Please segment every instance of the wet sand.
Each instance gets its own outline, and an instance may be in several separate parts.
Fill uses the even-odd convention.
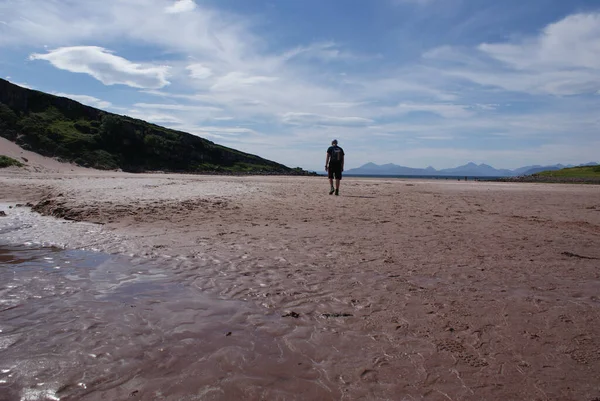
[[[0,312],[3,318],[0,328],[0,399],[4,401],[21,400],[164,400],[225,399],[327,399],[333,392],[322,383],[320,371],[306,358],[291,351],[272,333],[273,327],[282,325],[250,303],[218,299],[178,280],[177,266],[89,252],[30,247],[0,246],[0,278],[3,284],[0,294]]]
[[[102,224],[102,233],[90,233],[90,241],[97,250],[143,257],[173,268],[172,282],[231,301],[241,301],[273,319],[266,333],[283,345],[287,360],[303,360],[312,383],[321,383],[326,392],[310,397],[296,392],[297,399],[484,400],[594,400],[600,397],[600,195],[599,186],[370,179],[344,178],[340,197],[329,196],[325,178],[273,177],[216,177],[82,172],[78,173],[8,174],[0,175],[0,202],[32,202],[35,211],[68,219]],[[270,379],[260,385],[274,392],[284,387],[288,395],[307,387],[299,382]],[[85,236],[62,236],[59,245],[85,247]],[[214,381],[214,387],[226,391],[229,383],[221,378]],[[199,389],[190,384],[181,388],[196,396]],[[207,399],[228,399],[217,391]],[[8,220],[20,208],[6,209]],[[248,392],[246,399],[261,399],[257,393]],[[266,377],[273,377],[273,369],[261,369]],[[182,368],[189,361],[184,358],[176,364]],[[43,229],[26,234],[43,236]],[[12,240],[22,239],[13,233]]]

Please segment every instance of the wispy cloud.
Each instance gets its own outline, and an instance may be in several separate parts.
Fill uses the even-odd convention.
[[[407,103],[402,103],[391,109],[392,111],[400,114],[404,113],[419,112],[427,112],[439,115],[443,117],[450,118],[456,117],[457,118],[464,118],[472,116],[473,112],[468,110],[467,107],[461,105],[447,104],[439,104],[431,103],[427,104]]]
[[[545,27],[540,34],[509,42],[493,43],[482,43],[474,49],[445,46],[426,52],[423,57],[439,70],[439,74],[460,79],[464,79],[483,86],[497,87],[509,91],[533,94],[568,95],[592,94],[600,91],[600,13],[570,15]]]
[[[188,70],[191,77],[197,79],[204,79],[208,78],[213,75],[213,73],[211,69],[199,63],[195,64],[193,64],[186,67],[187,71]]]
[[[600,14],[574,14],[547,26],[540,35],[513,43],[483,43],[478,47],[481,51],[513,68],[521,70],[546,70],[555,71],[567,68],[584,68],[594,70],[600,69]]]
[[[172,115],[158,112],[149,112],[144,110],[132,109],[125,112],[124,115],[134,118],[151,122],[156,124],[160,124],[164,125],[168,127],[175,128],[180,125],[184,125],[184,121],[177,117]]]
[[[113,104],[111,102],[105,101],[92,96],[87,95],[67,94],[69,93],[54,92],[53,94],[57,96],[64,97],[74,100],[83,104],[102,109],[110,108]]]
[[[211,89],[217,91],[235,89],[244,86],[258,85],[260,84],[277,81],[278,77],[267,76],[251,75],[247,73],[239,71],[234,71],[218,78],[211,88]]]
[[[282,117],[283,122],[288,124],[311,125],[321,125],[344,126],[364,126],[373,123],[374,121],[370,119],[358,117],[340,117],[296,112],[287,112]]]
[[[327,103],[322,103],[318,105],[334,109],[344,109],[358,107],[362,105],[367,104],[367,102],[325,102]]]
[[[33,89],[33,87],[26,83],[16,82],[12,82],[15,84],[24,88],[31,89]]]
[[[58,48],[45,54],[34,53],[29,58],[33,60],[44,60],[48,61],[57,68],[72,72],[88,74],[106,85],[122,84],[137,88],[161,88],[169,84],[167,77],[169,68],[165,66],[152,66],[133,63],[126,59],[115,55],[101,47],[93,46],[76,46]]]
[[[168,13],[173,14],[191,11],[195,9],[196,5],[194,1],[192,0],[176,0],[173,5],[171,5],[165,8],[165,11]]]
[[[150,109],[176,110],[179,111],[200,111],[219,112],[223,109],[217,107],[196,105],[169,104],[147,103],[135,103],[134,106],[139,108]]]

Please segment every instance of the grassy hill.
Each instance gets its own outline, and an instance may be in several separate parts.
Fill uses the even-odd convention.
[[[541,177],[573,178],[596,178],[600,179],[600,166],[582,166],[580,167],[564,168],[564,169],[552,171],[545,171],[535,174]]]
[[[565,168],[558,170],[544,171],[529,175],[525,175],[516,177],[509,177],[496,180],[496,181],[511,182],[544,183],[562,183],[585,184],[600,184],[600,166],[578,166],[580,167]]]
[[[293,169],[278,163],[216,144],[205,139],[183,132],[169,129],[140,120],[118,115],[80,104],[72,100],[20,87],[0,78],[0,135],[33,152],[71,162],[82,166],[100,169],[119,169],[132,172],[157,171],[203,173],[309,174],[298,168]]]

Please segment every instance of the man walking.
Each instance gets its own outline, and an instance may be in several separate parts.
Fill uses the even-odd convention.
[[[344,167],[344,152],[342,148],[338,146],[338,141],[334,139],[331,146],[327,149],[327,154],[326,158],[325,169],[328,173],[328,176],[330,184],[330,189],[329,196],[335,192],[335,196],[339,196],[339,190],[340,182],[342,178],[342,174]],[[335,187],[334,189],[333,180],[335,177]]]

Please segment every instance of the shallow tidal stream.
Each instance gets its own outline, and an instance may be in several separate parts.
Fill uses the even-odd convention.
[[[273,335],[285,321],[278,315],[270,315],[248,303],[212,298],[157,263],[91,252],[29,246],[1,245],[0,250],[0,400],[117,400],[132,399],[149,400],[276,399],[328,399],[334,395],[319,371],[309,360],[293,352]]]

